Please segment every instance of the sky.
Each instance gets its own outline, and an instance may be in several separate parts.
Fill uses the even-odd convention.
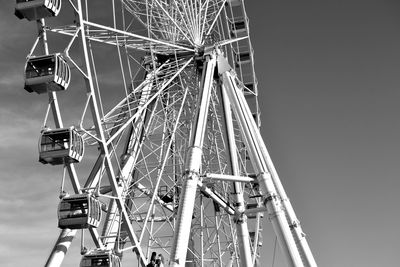
[[[398,266],[400,207],[399,180],[400,156],[400,105],[400,2],[396,0],[302,0],[265,0],[261,1],[247,0],[246,5],[250,23],[250,34],[255,53],[255,62],[260,91],[262,134],[309,242],[318,265],[326,267],[353,267]],[[19,20],[13,15],[14,1],[3,1],[0,11],[0,163],[0,251],[2,266],[42,266],[46,259],[58,234],[56,215],[61,174],[61,168],[45,166],[37,162],[37,141],[46,108],[42,97],[23,91],[23,72],[26,56],[37,34],[34,24]],[[275,239],[269,234],[264,234],[264,250],[270,254]],[[275,260],[275,266],[285,266],[279,252]],[[76,240],[69,254],[79,255]],[[65,262],[65,266],[76,266],[76,258]],[[272,259],[264,258],[265,266],[272,266]]]

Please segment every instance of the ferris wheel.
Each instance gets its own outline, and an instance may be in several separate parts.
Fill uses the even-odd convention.
[[[260,133],[260,114],[258,102],[258,86],[254,68],[254,55],[250,40],[249,23],[243,0],[118,0],[98,1],[76,0],[17,0],[15,14],[20,18],[37,23],[39,35],[28,55],[25,70],[25,90],[43,97],[43,105],[48,104],[39,141],[39,161],[44,164],[59,166],[62,174],[58,212],[58,226],[61,232],[45,266],[60,266],[73,239],[81,231],[81,267],[100,266],[121,266],[134,256],[138,266],[259,266],[263,240],[262,222],[269,218],[281,249],[289,266],[316,266],[303,232],[274,167]]]

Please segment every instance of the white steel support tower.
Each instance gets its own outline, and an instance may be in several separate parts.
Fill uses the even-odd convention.
[[[25,90],[48,96],[48,103],[39,144],[39,162],[58,165],[62,174],[58,214],[60,235],[45,265],[49,267],[61,266],[73,239],[80,237],[82,259],[79,266],[146,266],[152,261],[163,262],[165,266],[258,266],[262,249],[262,221],[270,221],[288,266],[317,267],[300,225],[260,134],[260,113],[257,99],[259,91],[254,69],[254,54],[250,40],[249,23],[243,0],[64,0],[36,0],[26,1],[16,0],[16,16],[37,23],[39,36],[28,54],[25,75]]]

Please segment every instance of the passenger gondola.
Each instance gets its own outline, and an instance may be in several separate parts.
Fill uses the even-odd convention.
[[[35,92],[39,94],[46,93],[49,91],[61,91],[66,90],[70,82],[71,74],[70,68],[68,64],[62,57],[60,53],[55,53],[57,54],[46,55],[34,57],[30,57],[27,62],[25,68],[25,85],[24,89],[30,92]]]
[[[239,34],[243,34],[243,33],[247,34],[246,23],[244,19],[238,19],[237,21],[233,22],[232,21],[230,26],[231,28],[230,30],[232,38],[233,37],[238,37]]]
[[[47,130],[43,131],[40,138],[39,151],[39,161],[44,164],[58,165],[63,164],[76,163],[80,162],[83,156],[84,152],[84,142],[82,137],[74,127],[64,128],[52,130]]]
[[[15,15],[21,19],[25,18],[30,21],[36,20],[49,17],[53,17],[58,15],[61,9],[61,4],[62,0],[17,0],[16,2]]]
[[[236,63],[237,64],[243,64],[250,63],[251,61],[251,59],[250,52],[246,51],[245,52],[241,52],[236,54],[236,59],[235,57]]]
[[[105,267],[120,267],[121,265],[120,258],[112,251],[105,251],[95,250],[89,252],[83,256],[80,263],[80,267],[100,267],[98,266]]]
[[[99,200],[90,194],[77,194],[75,195],[67,196],[62,199],[59,205],[58,214],[58,227],[62,229],[68,228],[71,229],[82,229],[91,227],[95,228],[99,226],[101,218],[101,204]]]

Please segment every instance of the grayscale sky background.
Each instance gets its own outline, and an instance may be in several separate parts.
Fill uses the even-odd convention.
[[[284,185],[300,220],[318,264],[322,267],[357,267],[398,266],[400,231],[398,225],[400,218],[400,181],[399,177],[400,159],[400,1],[396,0],[261,0],[246,0],[247,10],[250,19],[251,37],[255,51],[256,71],[261,92],[262,132]],[[37,141],[46,108],[46,97],[30,94],[23,90],[23,70],[26,56],[37,34],[35,24],[13,17],[14,1],[2,0],[0,12],[0,243],[1,266],[43,266],[58,234],[56,218],[61,174],[60,168],[45,166],[37,162]],[[77,266],[80,258],[77,239],[64,266]],[[265,254],[271,255],[274,239],[268,231],[264,236]],[[278,253],[275,266],[283,266],[282,255]],[[265,255],[262,266],[271,266],[272,260]]]

